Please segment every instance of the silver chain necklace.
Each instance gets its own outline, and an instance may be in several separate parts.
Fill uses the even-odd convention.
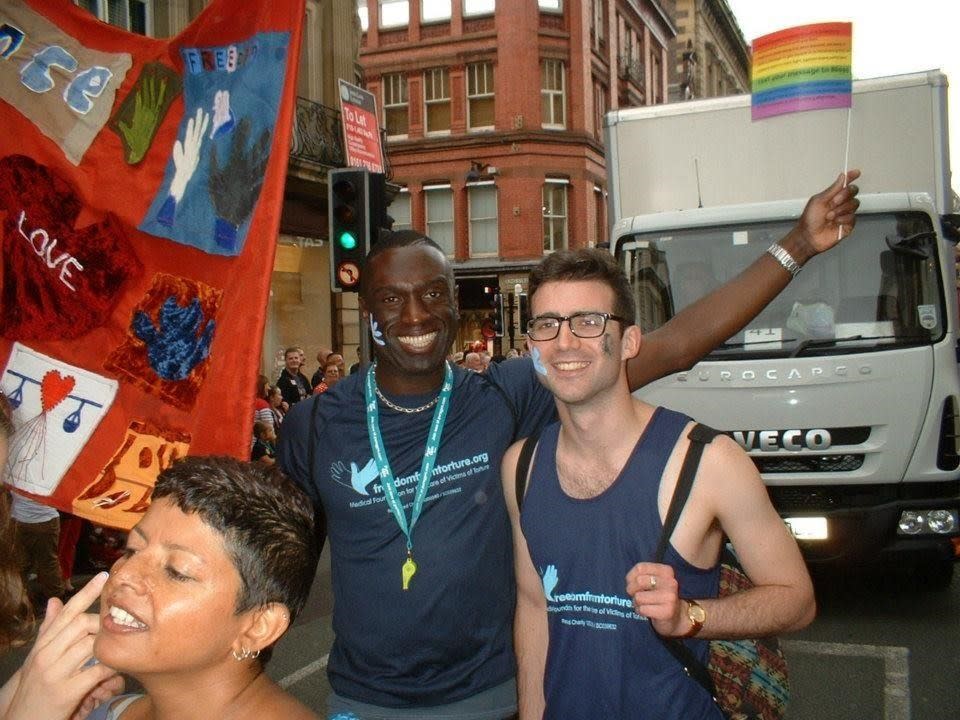
[[[435,406],[439,400],[439,395],[427,403],[417,408],[408,408],[397,405],[384,396],[376,385],[374,387],[376,395],[381,402],[389,408],[398,412],[409,414],[416,414],[429,409]]]
[[[411,408],[400,406],[392,402],[382,394],[376,382],[376,362],[374,362],[370,370],[374,375],[374,390],[376,395],[381,402],[389,408],[395,411],[406,414],[416,414],[432,408],[437,404],[440,398],[440,393],[427,403],[419,407]]]

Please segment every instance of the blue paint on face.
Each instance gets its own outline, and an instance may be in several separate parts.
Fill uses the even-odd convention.
[[[376,321],[371,314],[369,317],[373,342],[380,346],[386,346],[382,333],[379,329]]]
[[[535,371],[540,374],[545,376],[547,375],[547,371],[546,367],[542,364],[541,359],[541,354],[539,348],[535,347],[531,352],[531,356],[533,363]]]

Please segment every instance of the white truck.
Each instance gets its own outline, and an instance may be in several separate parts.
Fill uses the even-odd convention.
[[[858,564],[892,561],[919,574],[928,586],[947,587],[960,551],[960,344],[955,253],[958,220],[950,186],[945,75],[934,71],[854,82],[848,166],[862,168],[860,207],[855,232],[832,250],[813,259],[755,320],[690,370],[664,378],[639,392],[647,401],[675,408],[728,433],[752,456],[779,511],[799,541],[808,561]],[[793,226],[810,194],[824,188],[845,166],[847,110],[802,112],[751,123],[750,96],[723,98],[612,111],[605,122],[612,228],[611,245],[632,283],[641,327],[652,330],[707,291],[737,274]]]

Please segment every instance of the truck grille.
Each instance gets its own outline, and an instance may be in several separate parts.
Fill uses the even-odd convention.
[[[790,473],[820,473],[851,472],[859,469],[863,464],[864,454],[843,454],[836,455],[796,456],[798,455],[766,457],[750,456],[760,473],[765,474]]]

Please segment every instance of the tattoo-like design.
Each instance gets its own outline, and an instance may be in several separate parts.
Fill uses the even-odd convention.
[[[541,354],[539,348],[535,347],[531,353],[534,368],[537,373],[546,376],[548,371],[541,361]]]
[[[369,317],[372,338],[374,343],[380,346],[386,346],[382,333],[379,329],[377,323],[372,314]]]

